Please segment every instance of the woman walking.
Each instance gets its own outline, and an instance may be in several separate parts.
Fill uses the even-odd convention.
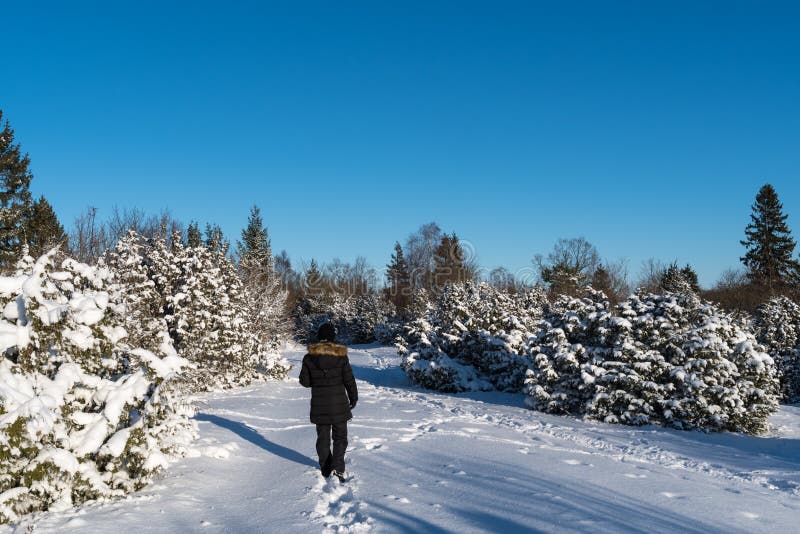
[[[308,346],[308,352],[304,357],[300,373],[300,385],[312,388],[310,412],[310,421],[316,425],[317,437],[316,448],[322,473],[326,478],[333,474],[341,483],[346,481],[344,456],[347,446],[347,421],[352,419],[352,409],[356,406],[358,395],[356,384],[348,357],[346,347],[335,343],[335,328],[329,323],[325,323],[319,329],[317,336],[318,342]],[[333,442],[333,447],[331,452],[331,438]]]

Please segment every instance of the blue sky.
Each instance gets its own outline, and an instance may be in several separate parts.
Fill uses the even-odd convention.
[[[393,243],[432,220],[472,243],[484,267],[526,268],[536,252],[547,252],[558,237],[585,236],[609,259],[627,257],[634,275],[647,257],[693,263],[707,286],[726,268],[739,265],[740,241],[756,191],[767,180],[775,186],[795,227],[800,206],[800,41],[798,4],[774,2],[279,2],[142,2],[14,2],[3,7],[0,105],[32,159],[35,193],[44,193],[67,225],[89,204],[106,214],[116,205],[156,212],[168,207],[178,219],[218,222],[230,237],[238,236],[252,204],[260,205],[277,250],[285,248],[295,260],[365,257],[379,268],[387,262]]]

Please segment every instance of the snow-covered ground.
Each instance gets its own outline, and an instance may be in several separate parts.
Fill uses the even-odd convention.
[[[307,417],[309,393],[296,382],[302,347],[286,351],[286,357],[296,365],[291,380],[209,395],[200,406],[198,455],[176,462],[154,485],[120,502],[94,504],[74,511],[46,514],[23,522],[16,530],[43,532],[313,532],[317,531],[436,532],[624,531],[645,532],[787,532],[800,530],[800,407],[783,407],[773,421],[777,429],[767,438],[616,426],[542,414],[522,409],[522,396],[496,393],[439,394],[410,387],[392,348],[371,346],[351,348],[351,361],[358,381],[360,400],[351,425],[347,463],[353,479],[344,486],[320,478],[314,457],[315,432]]]

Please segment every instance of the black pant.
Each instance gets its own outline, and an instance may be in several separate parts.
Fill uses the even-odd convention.
[[[347,437],[347,422],[343,422],[330,425],[316,424],[317,435],[316,448],[319,459],[320,467],[324,469],[326,462],[330,461],[332,469],[341,473],[345,473],[345,463],[344,459],[346,450],[348,444]],[[333,450],[331,454],[331,436],[333,440]]]

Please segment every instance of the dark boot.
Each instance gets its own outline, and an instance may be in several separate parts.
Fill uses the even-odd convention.
[[[323,477],[327,478],[331,476],[333,468],[332,467],[333,459],[332,455],[329,455],[323,466],[321,468],[321,472]]]

